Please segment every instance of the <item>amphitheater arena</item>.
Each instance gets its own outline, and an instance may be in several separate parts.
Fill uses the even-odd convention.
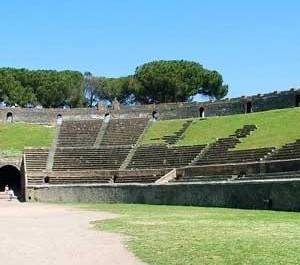
[[[220,116],[298,107],[300,102],[300,91],[292,89],[288,91],[202,103],[186,103],[139,106],[121,106],[115,101],[110,109],[100,105],[94,109],[0,109],[0,117],[3,122],[24,122],[50,124],[56,124],[56,135],[50,148],[25,148],[23,156],[0,160],[0,182],[13,186],[20,199],[24,201],[57,202],[109,202],[211,206],[256,209],[267,209],[300,211],[300,139],[278,148],[272,146],[246,150],[231,150],[239,143],[259,129],[256,124],[246,123],[231,134],[210,143],[194,145],[176,145],[194,121],[186,118],[205,119],[210,116]],[[142,140],[145,133],[157,120],[167,120],[170,119],[185,119],[180,129],[172,134],[163,136],[160,144],[143,144]]]

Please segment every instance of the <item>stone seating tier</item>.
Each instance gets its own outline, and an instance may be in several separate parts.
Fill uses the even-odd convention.
[[[248,136],[252,131],[257,129],[258,128],[254,125],[244,125],[242,129],[237,129],[234,134],[230,135],[229,137],[221,138],[217,139],[217,141],[209,145],[206,151],[199,159],[192,164],[197,165],[201,165],[219,163],[223,161],[226,162],[226,154],[229,153],[229,150],[234,148],[237,144],[241,142],[239,138],[244,138]],[[240,158],[241,158],[239,153],[236,153],[237,157],[237,158],[230,162],[238,162]],[[245,156],[242,157],[247,161]]]
[[[114,119],[110,120],[107,127],[105,132],[104,133],[101,145],[132,145],[136,143],[139,137],[143,132],[148,123],[148,119],[140,118],[135,118],[131,119]]]
[[[102,120],[83,120],[79,121],[64,121],[61,126],[58,138],[57,145],[59,147],[83,147],[88,146],[92,147],[94,144],[102,124]]]
[[[127,176],[117,177],[114,181],[114,183],[153,183],[157,180],[163,176],[164,175],[145,175],[143,176]]]
[[[170,147],[163,145],[153,145],[151,146],[142,146],[138,147],[134,155],[127,168],[145,169],[146,168],[172,168],[186,166],[205,148],[205,145],[187,146],[174,146]]]
[[[233,151],[221,152],[217,154],[212,154],[208,155],[200,161],[198,161],[197,165],[216,164],[240,163],[246,162],[250,162],[259,161],[274,150],[274,148],[258,148],[260,149],[239,150]]]
[[[176,143],[183,135],[190,125],[191,125],[192,121],[193,120],[189,120],[187,121],[183,124],[181,129],[174,133],[175,134],[165,136],[161,138],[166,142],[166,143],[171,145]]]
[[[249,174],[245,176],[238,178],[238,180],[257,180],[280,179],[287,179],[296,178],[300,178],[300,171],[289,171],[287,172],[282,172],[258,174]]]
[[[90,175],[75,176],[69,177],[71,176],[65,177],[61,177],[61,176],[56,178],[54,177],[50,177],[49,179],[49,183],[52,184],[85,184],[98,183],[110,183],[113,181],[111,176],[93,176],[92,174]]]
[[[122,163],[125,159],[128,154],[131,147],[125,146],[127,147],[94,148],[57,148],[54,156],[53,171],[80,170],[90,170],[113,169],[119,169]]]
[[[293,159],[300,158],[300,140],[298,140],[293,143],[290,143],[283,146],[283,147],[278,149],[270,155],[267,159],[268,160],[276,160]]]
[[[42,175],[33,175],[29,173],[27,175],[27,180],[28,184],[33,185],[40,185],[44,184],[44,175],[40,174]]]
[[[29,171],[41,171],[46,169],[46,167],[48,156],[49,150],[47,149],[38,148],[34,149],[25,149],[24,153],[25,155],[26,170]]]
[[[291,171],[289,172],[285,172],[267,173],[253,174],[249,174],[244,176],[228,175],[222,175],[200,176],[185,176],[179,179],[176,179],[170,182],[182,183],[199,182],[225,181],[243,181],[260,180],[289,179],[300,178],[300,171]]]
[[[217,175],[215,176],[193,176],[185,177],[175,180],[174,180],[170,182],[183,183],[198,182],[202,182],[219,181],[226,181],[231,178],[233,177],[231,176],[221,175]]]

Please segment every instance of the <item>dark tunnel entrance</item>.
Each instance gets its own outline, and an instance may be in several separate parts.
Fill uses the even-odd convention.
[[[296,107],[300,107],[300,94],[297,94],[295,98],[295,105]]]
[[[249,100],[246,104],[246,113],[252,113],[253,109],[252,108],[252,102],[250,101]]]
[[[21,174],[19,170],[14,166],[10,165],[7,165],[0,168],[0,190],[1,192],[4,191],[5,185],[7,185],[13,190],[15,194],[19,199],[22,194],[21,175]]]
[[[200,107],[199,110],[199,114],[200,118],[204,118],[205,114],[205,110],[204,107]]]

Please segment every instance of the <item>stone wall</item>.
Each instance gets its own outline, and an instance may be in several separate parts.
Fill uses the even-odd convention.
[[[17,122],[21,121],[24,122],[33,123],[56,124],[57,116],[60,115],[64,118],[68,117],[81,118],[92,118],[90,117],[101,118],[100,114],[97,109],[91,108],[57,109],[47,109],[25,108],[5,108],[0,110],[0,121],[6,122],[8,116],[12,115],[13,122]]]
[[[297,99],[300,94],[300,90],[291,89],[291,90],[277,93],[277,92],[246,97],[227,99],[212,102],[192,103],[178,103],[158,104],[130,106],[126,106],[120,105],[117,109],[116,107],[112,108],[99,107],[99,109],[93,108],[57,109],[34,109],[10,108],[0,109],[0,121],[7,121],[7,117],[11,114],[14,121],[20,121],[36,123],[42,123],[55,124],[58,115],[61,115],[65,119],[71,118],[74,119],[79,119],[104,118],[106,113],[110,113],[113,118],[151,118],[153,110],[157,112],[159,119],[170,119],[183,118],[200,117],[200,108],[203,108],[204,112],[204,116],[218,116],[247,113],[247,103],[248,105],[248,109],[255,112],[260,111],[293,107],[298,106],[300,102],[297,102]]]
[[[300,211],[300,179],[290,181],[264,181],[234,182],[206,184],[177,184],[157,185],[153,184],[127,185],[106,184],[90,185],[70,185],[40,186],[29,186],[27,196],[28,201],[49,202],[63,202],[100,203],[135,203],[165,205],[183,205],[194,206],[217,207],[226,207],[252,209],[265,209],[295,211]]]
[[[248,174],[269,173],[282,172],[295,171],[300,170],[300,159],[291,159],[289,160],[263,161],[259,162],[255,162],[232,164],[214,165],[200,166],[184,167],[186,168],[176,169],[177,173],[177,176],[199,176],[204,175],[202,176],[221,175],[231,175]]]
[[[5,156],[0,157],[0,168],[7,165],[11,165],[14,166],[20,170],[21,169],[22,161],[23,158],[21,154],[20,156],[9,156],[5,157]]]

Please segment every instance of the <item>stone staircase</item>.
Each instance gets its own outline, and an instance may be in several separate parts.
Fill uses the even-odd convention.
[[[17,198],[17,196],[15,196],[11,199],[9,194],[8,194],[4,192],[0,192],[0,202],[5,201],[18,201]]]

